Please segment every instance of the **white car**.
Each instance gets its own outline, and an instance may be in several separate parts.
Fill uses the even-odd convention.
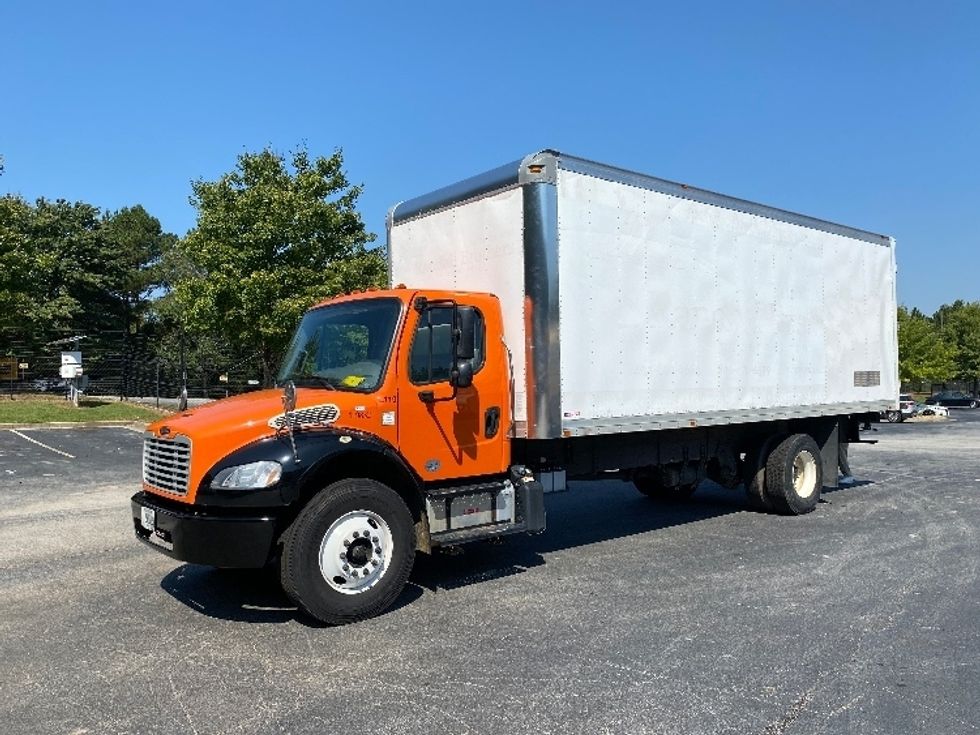
[[[916,415],[916,402],[911,394],[900,394],[899,399],[899,406],[898,410],[889,410],[881,413],[881,418],[891,423],[900,422],[913,416]]]
[[[949,409],[944,406],[920,403],[915,405],[915,415],[922,416],[938,416],[949,417]]]

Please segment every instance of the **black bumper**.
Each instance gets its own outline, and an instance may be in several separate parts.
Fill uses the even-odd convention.
[[[143,492],[138,492],[130,499],[136,537],[149,546],[173,558],[191,563],[221,567],[256,568],[264,566],[271,556],[276,535],[277,519],[275,515],[255,513],[249,515],[225,514],[214,508],[204,510],[190,506],[182,508]],[[144,526],[141,508],[151,509],[155,517],[152,531]]]

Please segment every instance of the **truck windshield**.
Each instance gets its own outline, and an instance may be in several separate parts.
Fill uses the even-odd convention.
[[[400,300],[392,298],[380,298],[369,300],[361,300],[322,307],[308,312],[302,319],[287,352],[277,379],[280,385],[291,380],[297,385],[361,392],[374,391],[381,382],[391,349],[392,341],[401,306]]]

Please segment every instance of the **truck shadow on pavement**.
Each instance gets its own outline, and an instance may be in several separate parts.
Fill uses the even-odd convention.
[[[546,496],[548,531],[538,536],[516,535],[493,541],[479,542],[462,547],[455,553],[418,554],[412,574],[404,592],[384,614],[389,614],[414,602],[426,592],[437,593],[519,574],[546,563],[545,555],[592,544],[620,539],[741,512],[753,512],[740,489],[727,490],[709,482],[703,483],[693,498],[682,502],[658,502],[639,495],[630,484],[613,481],[573,483],[571,491]],[[231,621],[253,623],[281,623],[295,621],[313,627],[324,627],[321,623],[300,612],[281,589],[275,569],[253,570],[222,570],[185,563],[164,577],[160,587],[181,603],[207,616]],[[871,483],[861,482],[839,490],[847,490]],[[835,492],[826,487],[824,493]]]

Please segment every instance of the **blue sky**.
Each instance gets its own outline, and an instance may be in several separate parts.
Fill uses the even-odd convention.
[[[384,214],[391,204],[547,147],[894,236],[898,239],[899,301],[931,313],[942,302],[980,297],[980,3],[840,2],[655,2],[335,3],[326,2],[4,3],[0,11],[0,152],[7,162],[0,193],[79,199],[110,209],[141,203],[171,231],[182,234],[195,223],[188,199],[192,178],[213,179],[234,167],[236,154],[270,145],[284,152],[304,142],[314,154],[343,148],[349,177],[365,186],[360,206],[368,227],[384,240]]]

